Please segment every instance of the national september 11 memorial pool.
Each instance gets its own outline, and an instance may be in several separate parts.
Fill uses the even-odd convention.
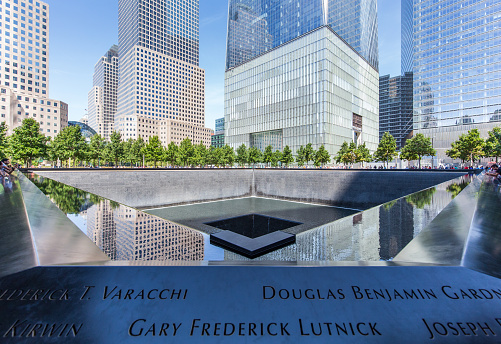
[[[0,337],[7,342],[105,342],[109,341],[150,342],[157,337],[171,337],[180,342],[319,342],[376,342],[495,342],[501,334],[501,317],[497,311],[501,303],[499,214],[499,189],[489,177],[450,172],[255,170],[106,171],[40,171],[12,178],[12,186],[0,198],[3,222],[0,285]]]

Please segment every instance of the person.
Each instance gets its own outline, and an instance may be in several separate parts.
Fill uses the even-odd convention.
[[[501,174],[501,169],[497,164],[493,164],[490,168],[489,171],[486,172],[486,175],[497,177]]]
[[[0,161],[0,170],[4,173],[2,174],[6,176],[9,175],[16,169],[10,164],[10,160],[7,158],[5,158]]]

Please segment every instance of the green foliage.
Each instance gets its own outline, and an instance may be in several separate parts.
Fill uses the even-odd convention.
[[[321,145],[315,155],[314,163],[317,167],[321,165],[323,166],[324,164],[329,163],[332,161],[328,152],[325,148],[324,145]]]
[[[315,157],[315,151],[311,143],[308,143],[304,149],[303,153],[304,157],[304,161],[305,161],[307,165],[310,161],[314,161]]]
[[[124,148],[120,132],[114,131],[110,137],[110,142],[106,146],[104,155],[108,161],[113,161],[115,167],[118,167],[118,162],[123,160],[124,152]]]
[[[435,156],[436,152],[432,145],[431,139],[426,137],[423,134],[419,133],[412,138],[406,141],[405,145],[401,148],[400,157],[405,160],[419,160],[419,168],[421,168],[421,160],[423,156]]]
[[[299,168],[305,165],[304,149],[305,148],[301,145],[299,149],[296,152],[296,162]]]
[[[383,136],[373,157],[375,161],[386,162],[387,167],[389,163],[392,159],[398,155],[396,149],[396,141],[392,135],[387,132],[385,132]]]
[[[15,159],[24,161],[27,168],[35,158],[44,157],[46,154],[48,138],[44,135],[40,133],[40,126],[38,122],[31,118],[22,120],[22,125],[14,129],[14,133],[9,138],[8,142],[10,151],[13,158]]]
[[[146,144],[142,137],[140,135],[140,137],[132,142],[131,151],[130,150],[129,155],[133,160],[133,162],[141,164],[143,163],[143,157],[145,161],[145,154]]]
[[[488,132],[489,137],[487,138],[484,153],[486,157],[495,157],[497,163],[500,156],[501,158],[501,129],[500,127],[496,127],[492,129],[494,130]]]
[[[254,165],[257,163],[263,162],[262,161],[262,152],[256,147],[252,147],[248,149],[249,157],[249,163],[253,165]]]
[[[271,166],[274,167],[278,167],[278,164],[281,160],[283,155],[281,151],[277,150],[274,152],[273,153],[271,159]]]
[[[164,151],[164,160],[171,164],[171,166],[176,166],[177,162],[178,147],[174,142],[170,142],[167,148],[168,149]]]
[[[358,146],[355,153],[356,157],[356,162],[361,162],[363,167],[364,162],[370,162],[373,160],[372,155],[371,155],[369,150],[366,146],[365,141],[364,143]]]
[[[207,154],[208,154],[206,146],[204,145],[202,141],[201,140],[200,144],[194,146],[194,153],[192,157],[190,159],[190,165],[193,166],[203,166],[207,164]]]
[[[64,161],[72,160],[75,167],[77,162],[78,161],[83,160],[88,156],[89,152],[85,139],[81,133],[81,126],[68,126],[59,132],[50,146],[54,150],[48,155],[50,155]]]
[[[263,154],[263,162],[267,164],[271,164],[273,160],[273,153],[272,149],[273,149],[271,145],[268,145],[265,149],[264,153]]]
[[[1,123],[0,124],[0,159],[4,157],[6,153],[7,149],[8,142],[7,135],[7,130],[8,128],[4,121]]]
[[[243,144],[237,148],[236,153],[236,162],[241,166],[243,166],[247,164],[248,162],[248,152],[247,148],[245,144]]]
[[[485,141],[480,136],[478,129],[472,129],[466,134],[462,134],[459,139],[451,144],[451,149],[446,152],[446,155],[454,159],[460,158],[463,162],[465,161],[469,161],[471,167],[473,164],[473,162],[486,154],[484,153]]]
[[[100,135],[96,134],[91,137],[88,149],[88,157],[91,162],[92,160],[92,162],[94,166],[99,165],[100,167],[100,160],[104,158],[104,154],[106,146],[106,142],[104,138]],[[96,163],[97,160],[97,165]]]
[[[194,148],[191,141],[187,136],[181,143],[178,150],[177,158],[177,162],[179,166],[188,166],[191,160],[190,158],[192,158],[194,154]]]
[[[437,188],[433,187],[428,189],[427,189],[410,195],[405,197],[405,200],[410,204],[418,208],[419,209],[423,209],[426,205],[430,205],[432,201],[434,193],[435,193]]]
[[[157,162],[162,160],[162,159],[164,155],[164,149],[158,136],[154,136],[150,137],[147,144],[146,145],[144,150],[146,161],[155,163],[154,164],[155,169],[157,166]],[[191,140],[190,143],[191,145]]]
[[[294,162],[294,160],[291,149],[290,148],[288,145],[286,145],[283,150],[282,156],[280,160],[283,166],[287,167],[287,166],[293,162]]]
[[[446,191],[450,193],[451,193],[452,199],[453,199],[463,190],[469,185],[469,182],[465,180],[459,183],[454,183],[447,186]]]
[[[233,148],[228,145],[226,145],[221,149],[222,151],[222,161],[224,166],[233,166],[236,158],[236,156]]]
[[[357,157],[356,152],[357,148],[355,143],[353,142],[352,141],[349,145],[345,140],[342,145],[335,158],[336,163],[351,164],[357,162]]]
[[[77,214],[81,212],[87,200],[88,193],[86,192],[61,183],[55,181],[50,179],[39,177],[35,177],[30,180],[46,195],[55,203],[58,208],[66,214]]]

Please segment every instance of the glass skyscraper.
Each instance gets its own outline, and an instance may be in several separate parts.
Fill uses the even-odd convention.
[[[229,0],[229,13],[226,69],[231,68],[241,64],[274,48],[324,25],[328,25],[344,40],[371,64],[374,68],[378,69],[377,0]]]
[[[398,150],[405,145],[405,141],[411,136],[413,128],[413,76],[411,72],[407,72],[403,76],[399,76],[390,78],[390,75],[381,76],[379,79],[379,136],[380,140],[385,132],[389,132],[396,140]]]
[[[263,149],[269,144],[275,149],[282,149],[287,145],[295,152],[302,145],[312,143],[315,149],[323,145],[331,154],[335,154],[344,141],[365,142],[371,151],[376,148],[378,141],[378,94],[377,5],[376,0],[230,0],[225,81],[225,142],[236,149],[241,143]]]
[[[501,1],[495,0],[403,0],[402,8],[412,7],[413,22],[402,19],[403,33],[411,30],[413,34],[413,48],[403,50],[402,60],[413,62],[414,82],[414,132],[420,132],[432,138],[440,158],[455,140],[462,134],[473,128],[479,129],[483,136],[487,136],[487,131],[500,124],[498,114],[501,107]],[[403,34],[402,39],[407,41]]]
[[[115,118],[115,130],[120,131],[124,140],[141,137],[146,140],[157,135],[165,146],[172,141],[178,144],[187,137],[198,144],[201,140],[209,147],[212,130],[205,127],[205,105],[204,101],[205,71],[199,67],[199,0],[119,0],[119,46],[118,109]]]

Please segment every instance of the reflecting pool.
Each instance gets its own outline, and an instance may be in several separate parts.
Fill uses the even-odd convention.
[[[141,211],[32,173],[26,176],[49,198],[104,252],[113,260],[221,261],[249,260],[240,255],[210,244],[208,235],[221,230],[215,226],[209,226],[210,222],[251,214],[258,214],[300,223],[282,230],[296,235],[296,243],[261,256],[255,260],[294,261],[369,261],[390,260],[422,230],[462,190],[468,185],[472,177],[464,176],[361,212],[355,209],[347,209],[255,197],[168,207]]]

